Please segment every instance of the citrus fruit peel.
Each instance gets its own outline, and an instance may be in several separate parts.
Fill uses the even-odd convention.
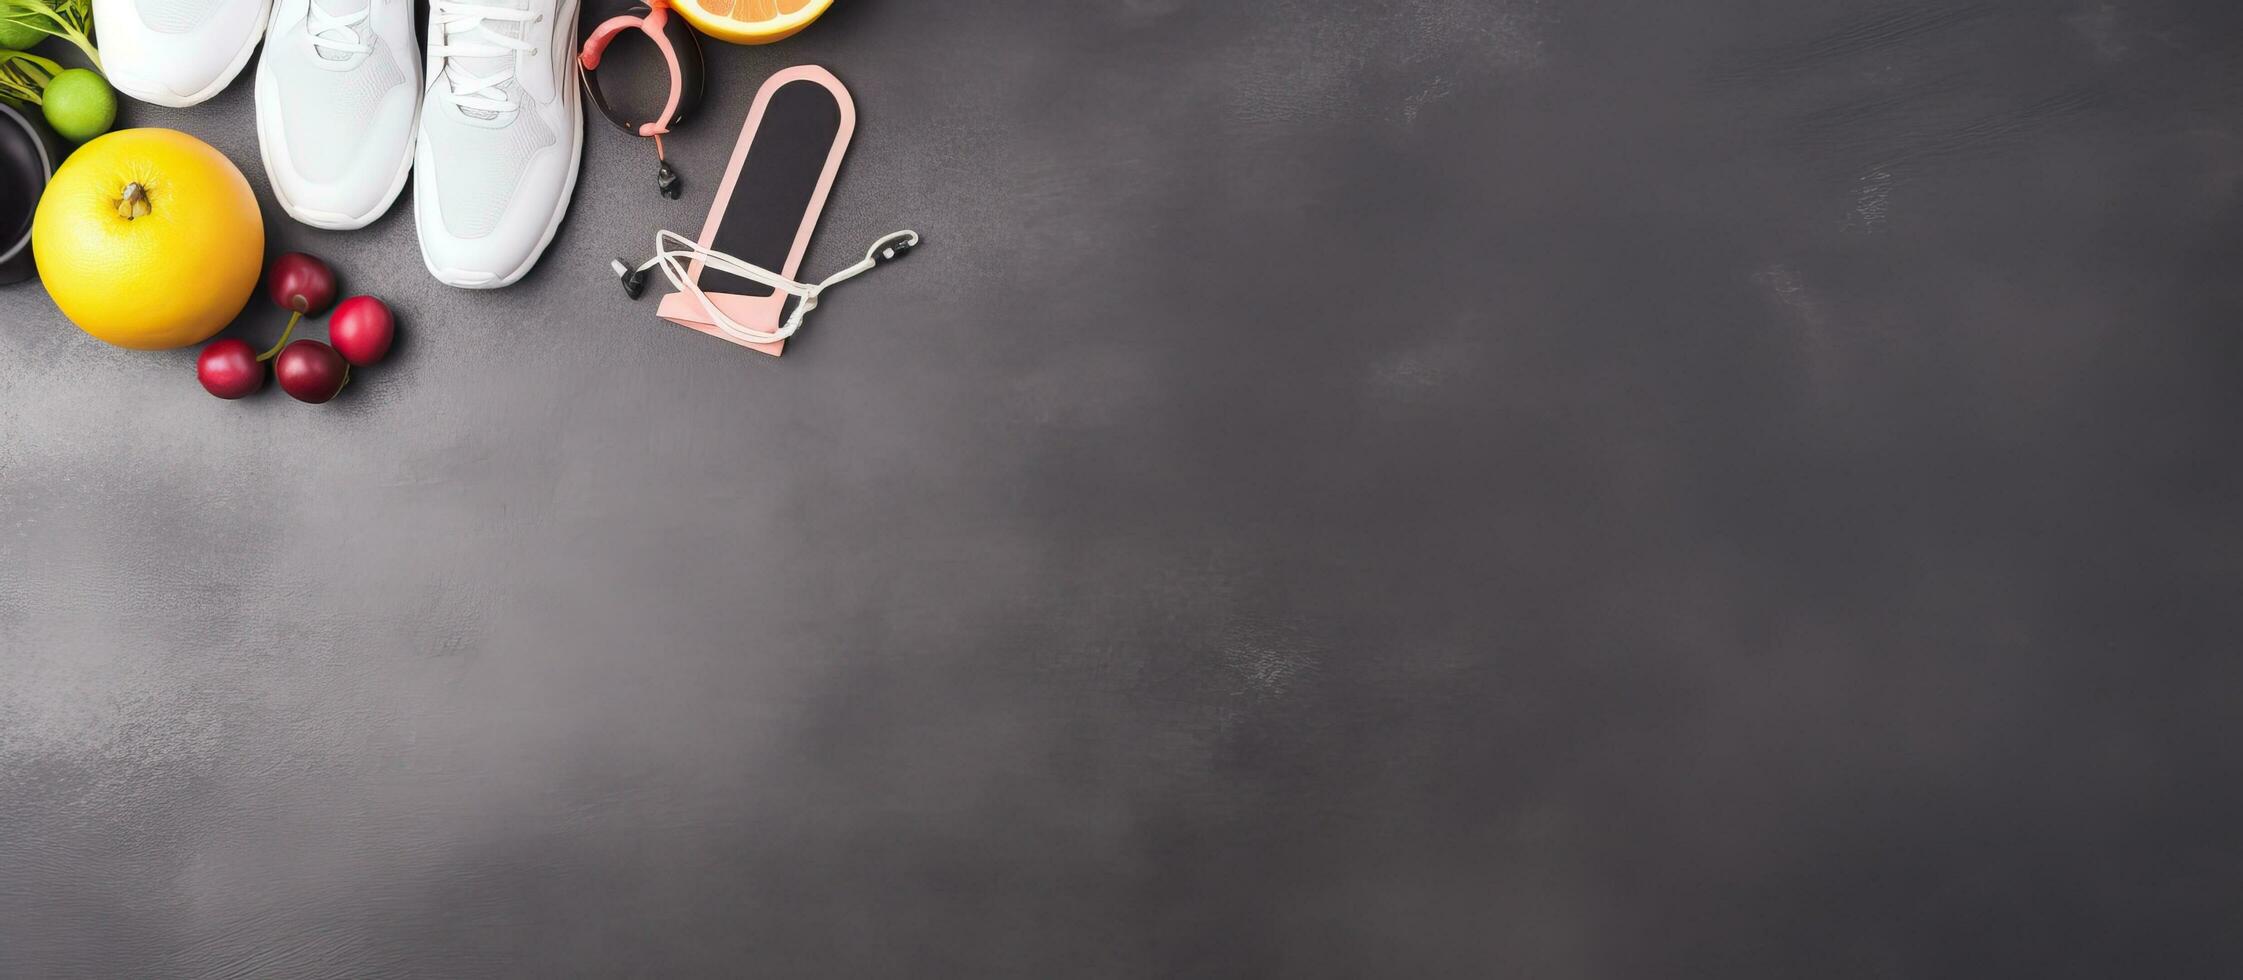
[[[767,44],[787,38],[803,29],[825,12],[834,0],[672,0],[672,4],[695,28],[713,38],[737,44]]]

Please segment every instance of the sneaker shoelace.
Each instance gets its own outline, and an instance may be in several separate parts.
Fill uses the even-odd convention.
[[[430,46],[430,54],[445,60],[444,74],[457,107],[478,118],[491,119],[518,108],[506,86],[515,76],[514,67],[501,67],[491,74],[479,74],[462,67],[466,59],[506,58],[510,55],[537,55],[539,47],[521,38],[498,32],[495,28],[506,23],[525,25],[543,20],[542,14],[515,8],[432,0],[432,18],[443,40]]]
[[[369,53],[373,50],[372,44],[361,42],[357,26],[367,20],[371,12],[370,5],[348,15],[339,16],[326,12],[315,2],[308,5],[307,28],[314,53],[323,67],[343,68],[356,56]]]
[[[801,327],[808,313],[815,309],[823,292],[874,267],[899,259],[919,244],[920,236],[914,231],[897,231],[873,243],[864,259],[813,285],[799,282],[663,229],[655,235],[655,256],[633,268],[619,260],[610,264],[634,299],[640,295],[647,270],[658,268],[674,287],[695,299],[714,326],[731,336],[750,343],[772,343],[792,337]],[[739,323],[716,305],[699,285],[689,266],[696,261],[704,267],[744,278],[795,297],[794,310],[777,331],[761,331]]]

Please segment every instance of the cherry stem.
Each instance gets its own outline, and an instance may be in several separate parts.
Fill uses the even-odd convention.
[[[277,355],[287,344],[294,329],[304,315],[301,311],[293,311],[290,319],[279,340],[270,348],[258,356],[256,360],[260,362],[268,361]]]

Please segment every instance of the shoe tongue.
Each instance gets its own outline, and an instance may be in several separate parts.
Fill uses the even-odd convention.
[[[311,6],[331,16],[338,17],[345,17],[370,7],[371,0],[310,0]],[[318,58],[328,61],[345,61],[354,56],[349,53],[315,45],[314,50]],[[330,32],[330,36],[341,37],[348,35],[350,30]]]
[[[506,51],[500,55],[477,57],[453,57],[448,59],[449,64],[467,74],[487,77],[518,68],[516,52]],[[473,43],[477,35],[487,34],[520,39],[526,26],[524,22],[516,20],[484,20],[476,30],[467,32],[467,43]],[[462,113],[473,118],[487,120],[496,118],[499,114],[488,110],[459,107]],[[505,0],[486,0],[489,6],[526,9],[526,3]],[[519,87],[519,81],[511,78],[500,86],[502,91],[515,92]]]

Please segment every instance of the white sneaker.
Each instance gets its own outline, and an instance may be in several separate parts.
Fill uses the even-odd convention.
[[[215,95],[234,79],[250,59],[266,23],[270,0],[102,0],[94,5],[93,18],[105,74],[116,89],[138,100],[171,107],[193,106]]]
[[[432,0],[429,30],[429,82],[421,111],[415,159],[415,217],[425,265],[440,282],[466,289],[508,286],[526,274],[553,238],[566,211],[577,175],[583,135],[575,44],[578,0]]]
[[[277,0],[254,83],[260,152],[276,198],[289,216],[314,227],[341,230],[361,228],[388,211],[410,174],[416,117],[421,102],[420,60],[414,34],[412,0]]]

